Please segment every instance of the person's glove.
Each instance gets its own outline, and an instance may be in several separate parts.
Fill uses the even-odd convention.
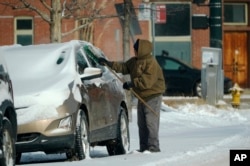
[[[131,82],[127,82],[123,83],[123,89],[129,90],[129,89],[133,87],[133,83]]]
[[[112,62],[109,61],[102,57],[100,57],[99,59],[98,57],[98,62],[99,64],[104,66],[107,65],[110,67],[112,66]]]

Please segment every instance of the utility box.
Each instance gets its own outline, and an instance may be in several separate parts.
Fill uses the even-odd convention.
[[[207,88],[206,96],[206,100],[208,104],[215,105],[217,103],[217,99],[216,96],[218,88],[217,87],[217,75],[218,65],[216,64],[208,64],[206,67],[206,90]]]
[[[220,100],[223,98],[224,90],[224,76],[222,68],[222,58],[221,49],[215,48],[211,48],[203,47],[202,50],[202,63],[201,78],[202,94],[202,98],[205,99],[208,104],[214,105],[218,103],[218,100]]]

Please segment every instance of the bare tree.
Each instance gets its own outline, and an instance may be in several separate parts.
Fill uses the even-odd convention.
[[[112,17],[117,17],[117,15],[102,15],[102,10],[110,4],[114,4],[114,0],[0,0],[0,4],[10,7],[14,10],[28,9],[31,11],[35,12],[45,21],[50,25],[50,38],[51,42],[61,42],[62,37],[66,36],[73,33],[73,32],[81,30],[82,33],[86,35],[86,40],[90,41],[92,36],[88,33],[91,33],[93,29],[92,22],[96,19]],[[73,19],[79,22],[79,26],[72,29],[67,32],[62,33],[61,29],[62,25],[62,19]]]

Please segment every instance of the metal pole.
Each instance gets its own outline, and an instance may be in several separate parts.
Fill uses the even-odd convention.
[[[151,6],[151,22],[152,36],[153,51],[154,52],[152,52],[155,57],[155,14],[156,8],[154,3],[152,3]]]
[[[218,48],[222,48],[222,4],[221,0],[210,0],[210,46],[213,47]]]
[[[223,45],[222,36],[222,0],[210,0],[210,47],[218,48],[222,50]],[[224,87],[223,83],[224,81],[223,79],[224,77],[222,57],[222,54],[218,54],[219,62],[217,69],[216,76],[216,87],[215,87],[217,90],[216,97],[215,95],[217,101],[223,98],[223,96],[224,90],[223,92]]]

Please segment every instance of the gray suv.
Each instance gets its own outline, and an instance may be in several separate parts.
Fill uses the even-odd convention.
[[[17,163],[21,158],[21,154],[27,152],[43,151],[46,153],[65,153],[70,160],[75,159],[82,160],[89,154],[89,146],[106,146],[107,150],[110,155],[114,155],[125,154],[129,149],[129,128],[128,121],[129,113],[126,94],[122,87],[122,83],[107,68],[98,64],[96,58],[100,56],[104,56],[101,50],[87,42],[79,41],[70,41],[72,42],[23,46],[14,46],[4,52],[13,84],[15,105],[18,121],[18,132],[16,145],[17,157]]]
[[[3,166],[11,166],[15,165],[15,146],[17,130],[17,124],[16,115],[13,102],[13,95],[12,86],[3,57],[2,57],[0,53],[0,165]]]

